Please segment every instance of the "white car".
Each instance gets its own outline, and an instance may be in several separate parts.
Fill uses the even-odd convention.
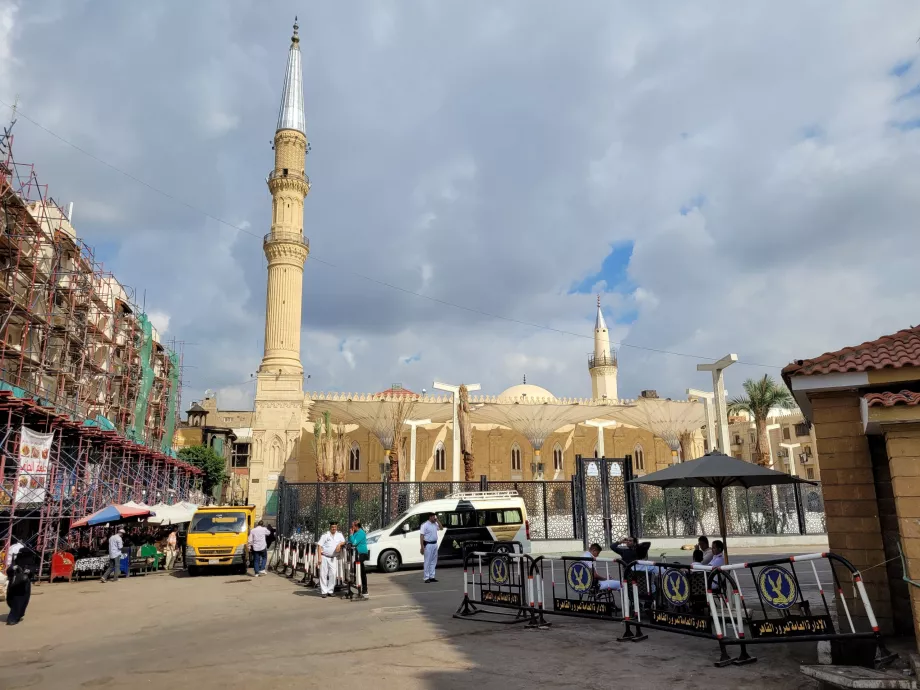
[[[438,549],[439,563],[449,560],[461,560],[463,543],[473,541],[520,542],[524,553],[530,553],[529,525],[524,501],[516,491],[487,491],[453,494],[444,498],[420,503],[412,507],[384,528],[371,532],[367,537],[369,556],[368,562],[382,572],[394,572],[405,564],[421,564],[425,560],[420,551],[419,528],[432,512],[436,514],[443,528],[438,534]]]

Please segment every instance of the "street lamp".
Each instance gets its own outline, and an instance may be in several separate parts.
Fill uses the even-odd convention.
[[[410,438],[410,456],[408,481],[412,482],[416,481],[416,451],[417,429],[419,425],[431,424],[431,419],[423,420],[407,420],[403,423],[411,427]]]

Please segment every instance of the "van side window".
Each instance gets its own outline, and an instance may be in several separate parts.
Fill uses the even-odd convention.
[[[409,525],[409,531],[418,531],[423,520],[428,518],[420,514],[415,514],[410,516],[394,530],[393,534],[400,534],[404,532],[403,525]]]
[[[508,524],[521,524],[523,521],[520,510],[516,508],[512,509],[482,511],[482,515],[485,517],[485,521],[480,520],[480,525],[488,526]]]
[[[453,512],[444,514],[444,518],[445,522],[441,524],[446,528],[468,527],[474,525],[476,521],[475,519],[476,515],[474,511],[468,511]]]

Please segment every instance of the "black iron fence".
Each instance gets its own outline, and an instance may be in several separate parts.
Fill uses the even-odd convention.
[[[730,536],[788,535],[815,535],[827,533],[822,490],[820,485],[801,484],[757,487],[746,489],[742,487],[730,487],[723,491],[727,531]],[[706,488],[662,488],[645,485],[634,485],[640,535],[645,538],[686,537],[702,534],[712,535],[720,532],[714,490]]]
[[[479,482],[292,483],[281,480],[278,489],[278,528],[284,536],[300,533],[318,538],[333,519],[345,526],[358,519],[370,531],[386,526],[414,505],[464,491],[516,490],[525,501],[532,540],[581,539],[581,524],[591,524],[595,516],[600,522],[614,513],[634,526],[642,538],[690,537],[700,534],[716,535],[719,531],[714,490],[699,488],[661,488],[643,485],[628,485],[629,504],[609,506],[606,510],[588,495],[580,496],[576,481],[489,481],[483,477]],[[821,485],[751,487],[732,487],[723,492],[729,536],[814,535],[827,533]]]
[[[332,520],[348,526],[353,520],[360,520],[369,532],[394,522],[397,517],[418,503],[443,498],[452,493],[494,490],[516,490],[522,497],[526,506],[532,539],[576,539],[572,481],[545,481],[490,482],[483,477],[479,482],[393,482],[365,483],[291,483],[281,480],[278,489],[278,527],[283,535],[302,533],[318,538]]]

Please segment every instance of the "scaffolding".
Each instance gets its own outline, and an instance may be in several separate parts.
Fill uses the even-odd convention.
[[[115,502],[171,503],[199,498],[200,470],[178,460],[171,447],[181,392],[181,348],[174,342],[167,348],[128,290],[96,260],[91,248],[78,238],[69,218],[39,181],[33,165],[15,162],[8,128],[0,134],[0,294],[0,552],[5,553],[14,537],[39,554],[43,572],[48,571],[52,554],[77,536],[68,534],[71,521]],[[26,502],[18,483],[29,480],[17,462],[21,427],[54,434],[46,486],[40,501]]]

